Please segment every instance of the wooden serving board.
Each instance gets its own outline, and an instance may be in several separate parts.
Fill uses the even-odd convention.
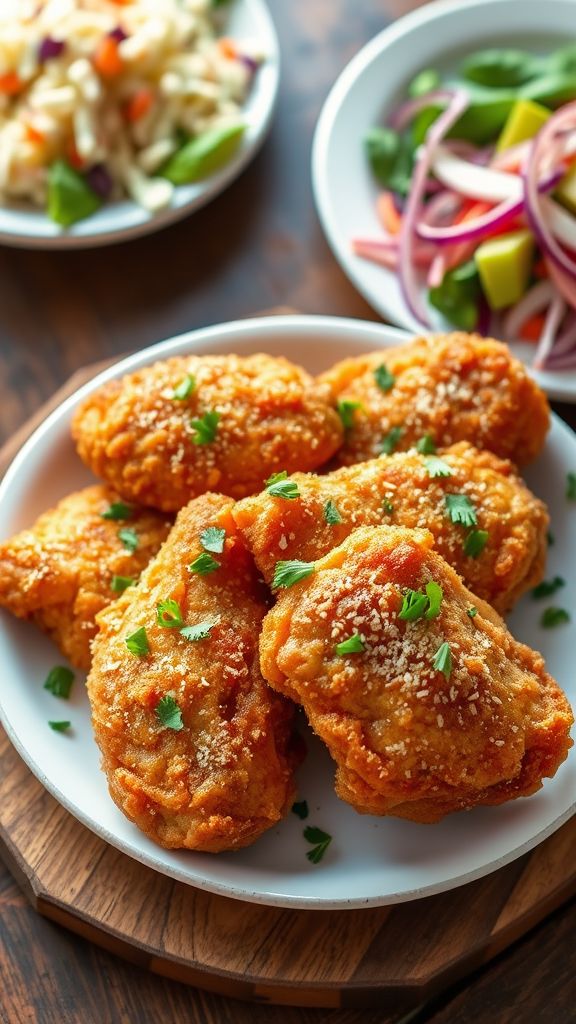
[[[168,879],[115,850],[80,824],[48,794],[23,763],[0,728],[0,853],[37,912],[108,950],[161,975],[228,996],[293,1006],[345,1008],[378,1005],[392,1022],[505,949],[576,892],[576,817],[531,853],[487,877],[442,895],[392,907],[350,911],[294,911],[270,908],[222,898]],[[29,433],[58,404],[102,367],[91,367],[76,374],[0,453],[0,477]]]

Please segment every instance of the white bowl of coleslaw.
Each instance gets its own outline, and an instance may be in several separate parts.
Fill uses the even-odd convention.
[[[270,125],[278,89],[279,61],[277,37],[264,0],[2,0],[0,7],[0,244],[39,248],[80,248],[110,244],[152,232],[185,216],[209,202],[239,174],[260,147]]]

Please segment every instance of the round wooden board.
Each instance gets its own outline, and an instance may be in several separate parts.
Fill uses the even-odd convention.
[[[38,912],[101,946],[159,974],[224,995],[285,1005],[337,1008],[377,1005],[395,1016],[422,1003],[511,944],[576,892],[576,818],[532,852],[488,877],[445,894],[393,907],[351,911],[290,911],[233,901],[169,880],[113,849],[71,817],[30,773],[0,729],[0,853]],[[92,367],[70,380],[0,454],[0,476],[27,435],[60,402],[100,368]]]

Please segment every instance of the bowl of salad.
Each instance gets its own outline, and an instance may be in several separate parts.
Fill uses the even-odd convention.
[[[477,331],[507,340],[552,397],[576,401],[576,27],[574,0],[438,0],[400,19],[368,43],[343,71],[325,103],[316,130],[313,149],[313,182],[317,207],[327,238],[343,269],[362,294],[386,320],[419,332],[453,330]]]
[[[0,7],[0,243],[30,247],[77,247],[107,244],[159,229],[204,205],[236,177],[259,147],[271,122],[278,86],[278,45],[264,0],[2,0]]]

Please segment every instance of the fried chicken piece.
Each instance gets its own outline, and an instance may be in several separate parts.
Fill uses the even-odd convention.
[[[301,368],[284,359],[258,354],[245,357],[226,355],[173,357],[105,384],[86,399],[76,413],[71,428],[81,459],[100,477],[131,500],[167,511],[180,509],[194,497],[211,489],[239,498],[258,491],[268,477],[278,469],[311,471],[331,457],[342,444],[343,432],[339,416],[331,404],[328,385],[319,385]]]
[[[298,497],[291,500],[273,496],[266,490],[237,504],[232,514],[267,583],[271,583],[276,563],[281,560],[316,561],[361,526],[391,525],[429,528],[437,551],[459,572],[470,589],[501,612],[509,610],[522,593],[542,581],[545,565],[549,519],[545,505],[529,491],[510,463],[461,441],[431,458],[412,450],[342,468],[326,475],[294,474],[291,478],[298,488]],[[476,525],[468,528],[452,521],[446,503],[446,495],[465,495],[475,510]],[[475,540],[486,545],[481,550],[472,546]]]
[[[493,608],[470,593],[450,566],[433,549],[433,538],[429,531],[381,527],[359,529],[316,564],[313,574],[283,592],[265,620],[261,640],[262,673],[273,687],[302,704],[315,731],[326,743],[337,764],[336,792],[361,812],[404,817],[420,822],[434,822],[451,812],[481,804],[493,805],[538,791],[544,777],[553,776],[571,745],[569,730],[574,718],[564,694],[545,670],[542,657],[514,640]]]
[[[118,493],[98,484],[67,496],[54,508],[42,514],[31,528],[23,531],[0,545],[0,604],[18,617],[32,621],[47,633],[73,665],[81,669],[88,669],[91,661],[90,644],[97,631],[96,614],[119,597],[116,588],[137,579],[167,536],[172,524],[170,516],[124,504],[124,519],[102,518],[119,499]]]
[[[337,458],[338,465],[348,465],[374,457],[383,451],[406,450],[426,435],[430,435],[439,448],[466,439],[478,448],[487,449],[521,466],[535,459],[542,449],[549,426],[549,409],[546,397],[521,364],[502,343],[475,335],[456,333],[419,338],[405,345],[341,361],[318,379],[330,385],[335,399],[341,402],[359,403],[358,407],[348,406],[348,416],[354,418]],[[384,366],[394,381],[383,372]]]
[[[292,735],[293,707],[266,686],[258,668],[258,634],[266,608],[254,565],[234,527],[230,512],[233,501],[220,495],[206,493],[181,511],[165,546],[143,574],[138,589],[127,590],[116,604],[98,616],[101,630],[95,642],[93,666],[87,682],[95,734],[112,797],[124,814],[161,846],[214,852],[246,846],[282,818],[295,796],[292,772],[298,758]],[[127,637],[139,635],[141,655],[128,650]],[[203,559],[197,572],[187,568],[201,555]],[[193,631],[186,636],[181,630],[185,623]]]

